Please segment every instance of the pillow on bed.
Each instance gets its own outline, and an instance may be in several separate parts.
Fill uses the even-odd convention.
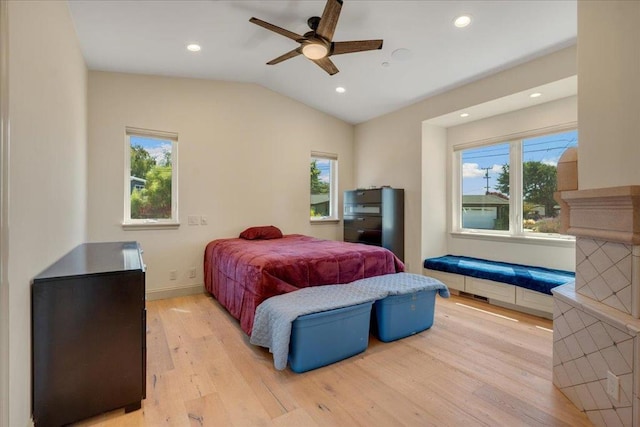
[[[242,232],[238,237],[249,240],[264,240],[282,238],[283,235],[280,229],[274,226],[259,226],[248,228]]]

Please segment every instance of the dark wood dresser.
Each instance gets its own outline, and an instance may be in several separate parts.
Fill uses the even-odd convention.
[[[404,190],[387,187],[345,191],[344,196],[344,241],[370,244],[384,247],[392,251],[400,260],[404,261]]]
[[[77,247],[34,278],[32,290],[32,406],[34,423],[38,427],[63,425],[108,411],[124,407],[127,412],[141,408],[141,399],[146,398],[146,337],[145,270],[140,247],[137,242],[110,242],[106,243],[86,243]]]

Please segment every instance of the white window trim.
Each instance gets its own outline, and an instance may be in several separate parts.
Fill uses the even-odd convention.
[[[462,228],[462,203],[461,154],[463,150],[503,143],[510,143],[510,164],[516,163],[522,164],[521,145],[520,141],[550,134],[566,132],[577,129],[577,121],[500,136],[457,144],[452,147],[451,206],[452,210],[450,236],[455,237],[504,242],[525,243],[564,247],[574,247],[576,237],[567,235],[538,233],[534,235],[525,234],[522,224],[522,203],[510,204],[510,231],[468,229]],[[522,168],[518,168],[519,174],[510,173],[510,189],[513,200],[522,200]]]
[[[166,229],[175,229],[180,226],[178,212],[178,151],[177,147],[178,137],[177,133],[152,130],[130,127],[126,127],[124,140],[125,144],[125,149],[124,170],[125,174],[124,185],[124,219],[122,223],[123,230]],[[172,196],[172,219],[131,219],[130,177],[131,167],[130,161],[131,153],[130,136],[136,136],[154,138],[171,141],[172,145],[171,162],[172,160]]]
[[[334,153],[329,153],[316,151],[312,151],[311,154],[310,159],[318,159],[331,160],[330,179],[330,215],[326,217],[310,217],[310,222],[313,224],[328,223],[335,223],[340,221],[338,205],[338,155]]]

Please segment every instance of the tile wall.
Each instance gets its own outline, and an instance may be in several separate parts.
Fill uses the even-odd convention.
[[[630,186],[605,189],[560,192],[560,197],[568,211],[567,232],[576,236],[576,282],[553,289],[554,307],[553,382],[580,410],[584,411],[596,427],[640,427],[640,186]]]
[[[584,411],[595,426],[633,426],[633,405],[638,403],[634,387],[634,369],[636,350],[637,331],[630,330],[628,325],[610,316],[611,312],[598,312],[596,307],[586,298],[576,294],[569,284],[554,293],[554,331],[553,376],[554,383],[580,410]],[[607,393],[608,373],[615,375],[620,383],[617,398]]]

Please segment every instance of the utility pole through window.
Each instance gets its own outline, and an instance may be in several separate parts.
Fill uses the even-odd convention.
[[[486,168],[481,168],[486,171],[485,172],[484,178],[486,179],[486,190],[485,194],[488,195],[489,193],[489,178],[490,180],[489,174],[489,170],[493,169],[488,167]]]

